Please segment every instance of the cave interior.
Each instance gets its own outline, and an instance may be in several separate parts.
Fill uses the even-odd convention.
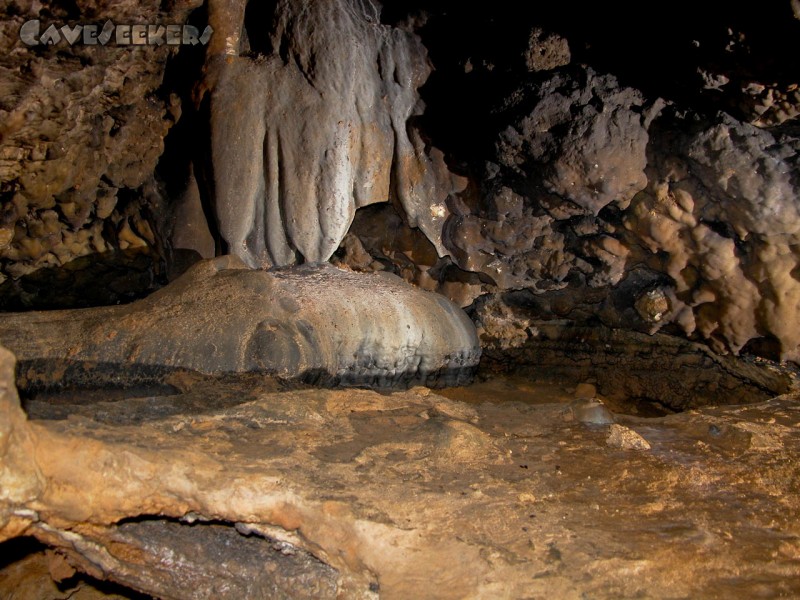
[[[0,599],[196,598],[800,598],[800,69],[800,1],[770,0],[755,7],[714,0],[648,6],[628,1],[592,4],[495,2],[477,8],[451,0],[0,0]]]

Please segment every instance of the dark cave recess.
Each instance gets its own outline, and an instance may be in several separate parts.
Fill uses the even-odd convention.
[[[798,82],[796,57],[800,54],[800,24],[788,0],[771,0],[760,4],[758,11],[747,5],[715,0],[699,4],[685,0],[661,5],[646,5],[631,1],[593,3],[497,1],[472,11],[456,0],[411,2],[386,0],[381,18],[388,23],[404,22],[413,14],[435,69],[421,93],[427,107],[422,121],[434,144],[446,150],[451,168],[483,158],[478,151],[491,128],[491,114],[498,101],[518,86],[522,77],[536,77],[535,72],[527,75],[523,58],[532,28],[540,28],[567,38],[573,63],[590,65],[596,71],[616,75],[621,85],[641,90],[649,98],[664,98],[702,113],[724,110],[741,119],[747,116],[739,109],[736,85],[754,82],[784,86]],[[726,76],[730,83],[710,90],[701,73]]]

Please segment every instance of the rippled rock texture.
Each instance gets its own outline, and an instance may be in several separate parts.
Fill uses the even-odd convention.
[[[481,354],[474,326],[463,311],[441,295],[418,290],[390,274],[357,274],[326,265],[302,267],[271,272],[249,269],[236,257],[222,257],[198,263],[179,279],[145,299],[125,306],[77,310],[7,314],[0,325],[0,340],[34,369],[64,375],[54,364],[91,380],[91,370],[122,381],[158,376],[175,369],[211,374],[259,372],[329,384],[341,383],[385,386],[414,383],[451,385],[469,380]]]
[[[449,212],[444,202],[454,184],[439,152],[429,150],[410,120],[423,111],[418,92],[431,70],[425,48],[410,26],[396,27],[380,23],[380,5],[369,0],[341,0],[313,3],[283,0],[259,19],[248,17],[245,3],[210,2],[209,18],[217,33],[210,46],[203,85],[208,91],[210,118],[211,194],[218,231],[228,251],[255,267],[327,261],[346,235],[358,207],[394,198],[402,206],[409,224],[423,230],[442,253],[441,228]]]

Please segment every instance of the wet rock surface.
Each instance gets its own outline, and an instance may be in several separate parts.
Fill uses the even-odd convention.
[[[199,263],[175,282],[145,299],[125,306],[79,310],[9,314],[1,322],[0,337],[30,369],[36,371],[53,370],[57,378],[74,369],[79,377],[92,378],[92,370],[124,382],[159,378],[177,369],[208,374],[258,372],[327,384],[357,384],[383,386],[414,383],[451,384],[468,381],[477,365],[481,352],[474,326],[464,312],[441,296],[416,289],[390,274],[358,274],[323,265],[269,272],[249,269],[236,257],[223,257]]]
[[[243,399],[239,405],[161,416],[136,425],[100,420],[93,404],[76,405],[69,419],[50,420],[45,409],[32,421],[21,412],[11,380],[11,362],[5,354],[3,406],[7,428],[2,457],[2,536],[35,535],[69,566],[150,594],[184,598],[220,568],[219,547],[229,556],[246,550],[249,557],[230,567],[241,576],[229,590],[215,588],[218,597],[245,598],[238,592],[264,577],[292,577],[292,568],[269,569],[270,560],[249,547],[254,545],[293,560],[308,553],[311,568],[293,582],[291,596],[314,595],[336,583],[340,597],[518,597],[544,595],[572,598],[791,596],[800,593],[800,544],[797,461],[800,439],[799,403],[792,394],[753,405],[708,408],[653,419],[615,413],[616,425],[586,424],[568,417],[573,391],[542,394],[529,382],[529,402],[509,401],[485,391],[468,402],[451,400],[422,388],[386,395],[364,390],[300,390],[275,394],[256,380],[219,384],[225,395]],[[179,572],[196,574],[176,585],[177,572],[163,563],[183,556]],[[144,397],[124,402],[145,407],[156,399]],[[11,581],[7,566],[0,581]]]
[[[795,371],[785,365],[755,358],[743,359],[715,354],[704,345],[686,341],[679,337],[660,334],[650,335],[601,327],[581,327],[564,321],[526,322],[516,347],[496,346],[486,328],[480,328],[485,346],[482,367],[490,372],[517,372],[552,381],[594,381],[600,393],[609,398],[632,399],[677,411],[718,403],[762,401],[790,390]]]

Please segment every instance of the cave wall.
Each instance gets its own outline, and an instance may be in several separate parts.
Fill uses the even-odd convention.
[[[180,99],[163,88],[166,63],[177,51],[176,45],[140,46],[69,44],[64,37],[57,44],[28,46],[20,41],[20,28],[27,22],[38,18],[42,35],[49,25],[123,23],[184,23],[201,2],[41,2],[13,0],[2,2],[0,77],[3,91],[0,109],[0,275],[2,306],[7,309],[59,305],[70,306],[123,301],[155,288],[164,269],[163,224],[168,205],[154,177],[168,131],[181,116]],[[99,281],[102,290],[91,290]]]
[[[681,5],[645,33],[628,30],[616,18],[632,7],[616,5],[587,10],[598,19],[573,19],[568,8],[543,8],[532,18],[518,8],[502,3],[477,17],[446,8],[420,31],[436,68],[422,94],[428,106],[424,119],[433,142],[444,149],[450,168],[469,179],[469,187],[449,197],[451,216],[443,229],[444,257],[422,249],[417,235],[389,233],[396,216],[384,210],[377,224],[358,218],[337,259],[364,270],[388,268],[429,289],[437,289],[471,310],[489,343],[520,344],[536,336],[535,328],[489,332],[497,318],[518,312],[517,321],[564,319],[652,333],[660,330],[702,341],[721,353],[746,351],[774,358],[797,359],[798,331],[793,322],[798,310],[797,293],[798,108],[800,97],[792,55],[796,55],[800,26],[788,2],[770,5],[770,15],[751,19],[737,9],[685,22]],[[461,35],[443,40],[455,28]]]
[[[798,308],[798,80],[793,65],[800,25],[790,1],[767,4],[755,18],[740,8],[687,20],[687,2],[633,30],[620,18],[634,8],[627,3],[585,9],[578,19],[570,6],[525,9],[502,1],[475,14],[453,3],[340,1],[311,3],[182,2],[97,6],[92,2],[36,3],[5,2],[1,147],[0,302],[5,309],[115,303],[146,294],[201,256],[231,252],[254,268],[328,260],[361,271],[389,270],[426,289],[440,291],[468,309],[487,335],[497,317],[556,319],[679,335],[708,343],[716,352],[749,352],[796,361],[800,330],[794,323]],[[215,28],[208,47],[24,46],[16,39],[20,25],[31,18],[54,21],[209,23]],[[498,344],[521,343],[535,332],[524,327],[510,334]]]

